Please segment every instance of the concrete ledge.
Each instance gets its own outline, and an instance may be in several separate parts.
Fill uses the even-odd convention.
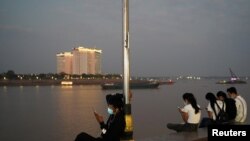
[[[135,139],[135,141],[207,141],[207,128],[199,128],[197,132],[185,132],[175,133],[171,133],[164,135],[150,138],[140,139]]]

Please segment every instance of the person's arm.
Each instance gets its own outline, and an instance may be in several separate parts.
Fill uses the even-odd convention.
[[[100,125],[100,127],[103,135],[104,134],[107,132],[107,127],[105,123],[104,122],[103,116],[99,115],[96,111],[94,111],[94,115],[97,121]]]
[[[117,116],[111,124],[110,122],[109,128],[106,128],[107,126],[102,129],[102,131],[105,129],[106,131],[105,133],[103,132],[102,133],[102,137],[106,140],[112,140],[119,139],[121,137],[121,133],[124,131],[125,125],[125,121],[122,113],[121,115]]]
[[[243,109],[242,105],[243,107],[243,105],[240,100],[236,98],[235,101],[237,111],[236,114],[237,112],[235,119],[236,122],[239,122],[243,117],[243,111],[244,113]]]
[[[207,113],[209,118],[213,119],[213,114],[214,112],[211,106],[210,101],[209,103],[206,109],[207,109]]]
[[[100,123],[104,122],[103,118],[104,117],[98,114],[98,113],[94,111],[94,115],[98,123]]]
[[[187,123],[188,119],[188,113],[184,110],[180,108],[179,109],[180,114],[181,112],[181,116],[184,122]]]
[[[213,119],[213,112],[209,111],[207,111],[208,117],[212,119]]]

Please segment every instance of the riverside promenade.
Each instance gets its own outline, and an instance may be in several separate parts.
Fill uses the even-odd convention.
[[[52,85],[57,86],[64,85],[66,85],[61,83],[63,82],[71,82],[73,83],[69,85],[101,85],[105,83],[121,83],[124,81],[121,79],[69,79],[65,80],[0,80],[0,86],[50,86]],[[131,83],[141,83],[148,82],[147,80],[130,80]]]
[[[72,85],[99,85],[105,83],[121,82],[123,80],[119,79],[73,79],[69,80],[0,80],[0,86],[48,86],[53,85],[57,86],[58,85],[62,85],[61,82],[64,81],[69,81],[73,83]]]
[[[205,141],[209,140],[207,138],[207,128],[199,128],[197,132],[186,132],[174,133],[176,132],[165,134],[165,135],[153,137],[141,139],[135,139],[135,141]]]

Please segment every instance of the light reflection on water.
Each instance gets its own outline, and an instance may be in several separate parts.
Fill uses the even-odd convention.
[[[57,140],[64,141],[74,140],[75,137],[79,132],[84,131],[94,136],[99,136],[100,132],[99,127],[92,113],[93,108],[105,117],[107,117],[105,95],[111,93],[121,92],[123,91],[110,90],[103,91],[100,86],[73,86],[69,87],[53,86],[21,86],[19,87],[0,87],[0,140],[9,141],[17,140],[22,141],[34,140],[39,141],[53,141]],[[196,97],[198,102],[202,108],[206,106],[207,102],[204,95],[208,92],[212,92],[215,93],[220,90],[227,90],[225,89],[232,85],[218,85],[213,80],[179,81],[173,85],[162,85],[159,89],[145,90],[132,90],[133,94],[132,103],[132,109],[134,128],[134,139],[140,139],[173,133],[165,127],[168,122],[181,122],[181,118],[177,110],[177,106],[182,106],[183,102],[181,97],[184,92],[192,92]],[[244,85],[235,85],[241,95],[245,97],[247,102],[248,102],[250,98],[249,93],[250,90],[249,83]],[[206,116],[204,110],[202,116]],[[250,121],[248,116],[247,121]]]

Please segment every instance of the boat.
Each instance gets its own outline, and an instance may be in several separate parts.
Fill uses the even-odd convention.
[[[171,79],[167,79],[169,80],[159,80],[160,85],[165,85],[163,84],[168,85],[173,85],[175,82]]]
[[[137,81],[133,82],[134,81],[130,82],[130,89],[155,89],[159,87],[160,83],[155,81]],[[101,85],[102,89],[106,90],[111,89],[123,89],[123,83],[121,82],[113,82],[111,83],[105,83]]]
[[[73,85],[73,82],[71,81],[61,81],[61,85],[63,85],[66,86],[64,85],[68,86]]]
[[[218,84],[246,84],[247,82],[243,80],[242,80],[238,77],[237,77],[233,71],[231,69],[230,67],[229,69],[231,76],[230,80],[221,80],[215,83]]]

